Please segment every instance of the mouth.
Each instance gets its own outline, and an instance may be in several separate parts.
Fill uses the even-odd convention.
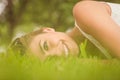
[[[68,48],[66,44],[63,44],[64,52],[65,50],[65,55],[68,56],[69,52]]]

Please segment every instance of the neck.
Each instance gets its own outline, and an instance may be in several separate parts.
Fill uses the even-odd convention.
[[[80,45],[81,41],[82,43],[85,38],[77,28],[78,27],[74,27],[71,31],[67,33],[71,38],[75,40],[78,45],[79,43]]]

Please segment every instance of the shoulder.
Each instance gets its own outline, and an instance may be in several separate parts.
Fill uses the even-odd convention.
[[[73,11],[73,15],[75,13],[76,15],[76,12],[81,11],[79,12],[86,13],[89,11],[93,11],[94,12],[98,10],[104,11],[108,13],[109,14],[111,14],[110,6],[105,2],[97,1],[81,1],[79,2],[74,6]]]

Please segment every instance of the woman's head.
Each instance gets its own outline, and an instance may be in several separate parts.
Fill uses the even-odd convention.
[[[19,44],[21,44],[25,46],[21,46],[28,50],[33,54],[41,58],[45,58],[47,56],[56,56],[67,55],[71,54],[73,55],[77,55],[79,53],[79,49],[75,41],[70,37],[66,34],[61,32],[56,32],[54,29],[50,28],[44,28],[33,32],[21,37],[21,38],[18,39],[19,41],[18,40]],[[16,41],[17,43],[17,40],[13,43],[15,44]]]

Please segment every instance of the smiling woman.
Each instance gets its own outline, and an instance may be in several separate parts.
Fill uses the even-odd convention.
[[[31,41],[30,45],[30,49],[38,55],[39,55],[39,53],[43,52],[45,56],[53,55],[57,55],[59,56],[63,54],[63,55],[67,55],[69,51],[70,54],[76,53],[75,54],[79,53],[78,52],[78,47],[74,40],[71,38],[66,34],[61,32],[57,32],[51,28],[47,28],[42,31],[45,33],[41,34],[40,34],[34,37],[35,38]]]
[[[66,55],[64,56],[73,55],[78,55],[79,51],[78,45],[86,39],[87,39],[94,45],[92,49],[94,49],[98,48],[98,50],[102,52],[107,58],[111,58],[111,56],[113,56],[119,58],[120,58],[120,4],[111,3],[107,2],[95,1],[81,1],[76,4],[73,9],[73,15],[75,19],[75,26],[71,31],[67,33],[61,32],[57,32],[52,28],[46,28],[39,30],[35,31],[20,38],[17,40],[21,42],[20,43],[18,42],[21,46],[22,43],[26,49],[32,53],[37,56],[41,59],[43,59],[48,56],[57,56]],[[91,48],[91,45],[90,46]]]
[[[19,43],[23,43],[20,45],[23,45],[24,46],[23,49],[28,48],[25,50],[27,50],[32,53],[38,57],[42,59],[47,57],[48,56],[60,56],[64,55],[67,56],[71,54],[72,55],[78,55],[79,51],[78,45],[76,43],[73,39],[66,34],[61,32],[57,32],[52,28],[44,28],[33,32],[21,37],[22,38],[18,38],[14,41],[16,42],[13,42],[12,46],[14,46],[13,48],[18,51],[19,50],[14,48],[18,48],[16,47],[21,44]],[[24,49],[23,51],[22,48],[20,53],[23,53]],[[23,46],[20,46],[20,47],[21,48]]]

